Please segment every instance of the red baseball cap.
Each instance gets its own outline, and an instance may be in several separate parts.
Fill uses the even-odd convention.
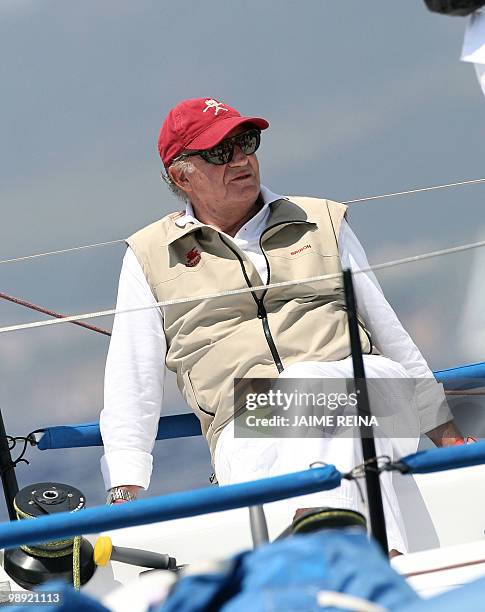
[[[269,127],[269,123],[265,119],[256,117],[243,117],[238,111],[222,102],[209,98],[196,98],[182,101],[169,112],[162,126],[158,140],[158,150],[166,170],[170,166],[174,159],[185,150],[203,150],[213,147],[226,137],[229,132],[241,124],[250,123],[263,130]]]

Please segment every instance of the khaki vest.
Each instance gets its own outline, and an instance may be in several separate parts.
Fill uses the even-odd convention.
[[[261,280],[252,262],[228,237],[209,226],[189,223],[180,228],[175,222],[183,213],[169,215],[134,234],[127,241],[139,260],[156,300],[162,301],[186,297],[201,296],[252,286],[298,279],[300,283],[256,293],[245,293],[172,305],[164,308],[164,326],[168,348],[165,365],[177,374],[178,386],[187,402],[199,418],[213,457],[217,439],[223,428],[234,416],[233,384],[235,378],[274,378],[278,377],[277,358],[284,367],[303,361],[330,361],[344,359],[350,355],[347,318],[344,306],[342,276],[322,281],[303,280],[318,276],[341,272],[337,238],[347,207],[331,201],[304,197],[292,197],[291,201],[282,199],[271,204],[268,224],[260,240],[269,268],[268,279]],[[364,353],[372,352],[371,336],[361,325],[361,342]],[[262,300],[268,317],[259,318],[255,298]]]

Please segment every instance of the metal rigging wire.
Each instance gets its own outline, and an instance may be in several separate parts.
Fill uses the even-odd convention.
[[[221,297],[228,295],[276,287],[286,286],[310,280],[322,280],[336,275],[327,275],[325,276],[273,284],[220,293],[196,298],[183,298],[133,309],[117,311],[113,309],[70,316],[66,316],[24,300],[0,292],[0,298],[53,317],[58,320],[41,321],[20,325],[9,326],[0,328],[0,333],[35,327],[45,326],[57,323],[71,323],[111,337],[110,332],[101,328],[80,322],[80,319],[84,319],[112,315],[124,312],[132,312],[184,302]],[[485,182],[485,178],[481,178],[444,184],[373,196],[344,201],[343,204],[353,204],[393,197],[413,194],[460,186]],[[359,272],[363,272],[385,268],[455,252],[467,250],[479,247],[485,244],[480,242],[434,252],[376,265]],[[15,258],[0,260],[0,264],[10,263],[35,259],[51,255],[56,255],[105,246],[124,243],[124,239],[116,240],[29,255]]]
[[[51,255],[57,255],[72,252],[104,246],[112,245],[125,242],[124,238],[111,241],[98,243],[59,250],[46,252],[35,254],[19,257],[8,259],[0,260],[0,264],[3,264],[17,262],[33,259],[39,258]]]
[[[57,319],[0,327],[0,333],[4,333],[26,329],[41,327],[119,314],[137,312],[157,308],[161,308],[177,304],[220,298],[233,295],[238,295],[251,292],[268,290],[274,288],[291,286],[296,284],[322,281],[340,277],[340,273],[335,273],[308,278],[272,283],[266,285],[254,286],[220,292],[201,296],[181,298],[156,302],[152,304],[133,308],[120,310],[112,309],[74,315]],[[354,272],[353,275],[395,267],[399,265],[421,261],[449,254],[463,252],[485,246],[485,240],[408,257],[366,267]]]
[[[485,178],[468,180],[433,186],[413,189],[404,191],[378,195],[344,201],[340,203],[347,205],[394,197],[398,196],[402,196],[460,186],[481,183],[485,183]],[[119,239],[111,241],[96,243],[64,249],[45,252],[19,257],[0,260],[0,265],[4,264],[17,262],[40,258],[47,256],[56,255],[99,247],[125,243],[125,239]]]

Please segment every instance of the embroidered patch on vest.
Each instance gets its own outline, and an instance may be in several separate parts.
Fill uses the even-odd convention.
[[[193,248],[187,253],[186,257],[186,261],[185,265],[188,267],[193,267],[197,265],[200,261],[201,259],[201,255],[197,248]]]
[[[312,245],[308,244],[296,250],[291,252],[290,255],[294,255],[298,254],[307,249],[310,249]]]

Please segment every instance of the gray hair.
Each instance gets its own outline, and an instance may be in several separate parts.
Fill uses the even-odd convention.
[[[161,177],[168,187],[173,194],[180,199],[187,202],[188,200],[186,193],[179,187],[175,183],[168,172],[161,171]],[[191,161],[187,158],[182,157],[172,163],[170,167],[178,170],[184,173],[189,173],[193,171],[194,167]]]

